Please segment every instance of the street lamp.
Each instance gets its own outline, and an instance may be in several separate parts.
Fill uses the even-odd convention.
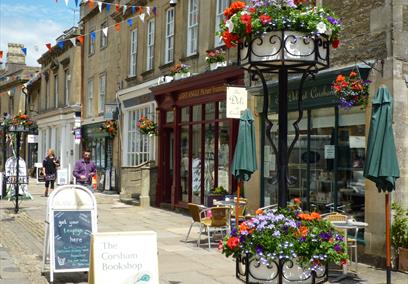
[[[327,38],[317,36],[311,37],[301,32],[285,30],[279,31],[268,32],[260,36],[254,36],[245,40],[238,45],[238,65],[248,71],[252,79],[257,77],[261,80],[262,84],[264,104],[263,105],[263,113],[267,138],[271,145],[277,159],[278,206],[282,208],[287,206],[288,196],[288,184],[290,179],[288,173],[288,161],[290,154],[293,149],[295,144],[299,137],[299,129],[298,124],[302,118],[303,114],[302,103],[302,97],[303,85],[308,76],[312,76],[320,70],[329,68],[329,48],[330,44]],[[295,131],[295,136],[289,148],[287,143],[288,127],[288,74],[302,74],[298,94],[298,118],[293,124]],[[274,124],[268,119],[269,96],[268,89],[265,78],[265,74],[279,74],[278,119],[278,146],[277,148],[271,136],[271,130]]]

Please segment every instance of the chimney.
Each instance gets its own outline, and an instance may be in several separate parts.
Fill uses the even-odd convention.
[[[24,46],[23,44],[12,43],[8,43],[7,60],[7,64],[6,68],[9,72],[11,71],[12,72],[21,69],[24,65],[25,67],[25,55],[21,49],[25,47]]]

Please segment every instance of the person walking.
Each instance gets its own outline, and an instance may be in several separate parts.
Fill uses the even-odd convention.
[[[97,174],[96,173],[96,167],[95,163],[91,160],[91,154],[89,150],[85,150],[82,155],[82,159],[78,160],[75,164],[73,172],[73,175],[76,179],[76,183],[84,186],[91,190],[92,190],[92,177]]]
[[[54,150],[52,149],[48,149],[47,154],[47,155],[43,161],[43,171],[45,174],[45,189],[44,196],[48,198],[49,191],[49,187],[50,187],[52,191],[54,189],[54,185],[56,178],[57,173],[57,169],[60,165],[60,163],[55,154]]]

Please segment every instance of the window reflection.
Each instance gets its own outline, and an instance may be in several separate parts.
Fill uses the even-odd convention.
[[[181,197],[182,201],[187,202],[188,202],[188,187],[189,165],[188,157],[189,151],[189,140],[188,142],[189,134],[189,128],[187,124],[186,126],[182,126],[181,131],[181,142],[180,140],[181,146],[181,154],[180,169],[181,191]]]

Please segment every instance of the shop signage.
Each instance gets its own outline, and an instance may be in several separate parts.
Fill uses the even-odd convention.
[[[159,284],[157,248],[157,234],[152,231],[140,231],[138,232],[122,232],[96,233],[92,234],[90,262],[90,267],[88,275],[88,283],[93,284],[109,284],[113,283],[130,284],[138,283]]]
[[[324,145],[324,153],[325,159],[335,159],[335,145]]]
[[[68,184],[68,169],[64,168],[57,170],[57,184],[59,185],[63,185]]]
[[[224,86],[215,86],[217,87],[204,88],[196,89],[184,92],[181,92],[179,96],[178,97],[179,100],[188,99],[190,98],[216,94],[225,93],[226,89],[226,87]]]
[[[226,109],[227,112],[226,115],[227,118],[240,118],[241,112],[247,108],[247,92],[246,88],[234,87],[227,87],[226,104],[227,104]]]
[[[32,144],[38,143],[38,135],[28,134],[27,137],[27,143],[34,143]]]

